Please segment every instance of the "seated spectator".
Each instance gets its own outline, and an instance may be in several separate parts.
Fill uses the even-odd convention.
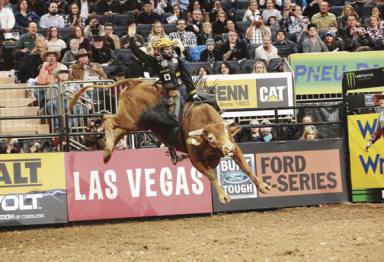
[[[187,15],[187,20],[190,21],[192,20],[193,12],[196,11],[200,11],[201,13],[201,14],[205,11],[201,5],[199,0],[191,0],[193,1],[189,1],[189,3]]]
[[[167,9],[167,0],[149,0],[151,3],[153,7],[153,12],[159,15],[161,17],[165,12],[166,7]]]
[[[104,27],[97,18],[90,18],[89,26],[88,24],[84,29],[84,37],[91,39],[96,36],[104,36],[105,34]]]
[[[101,64],[104,66],[108,66],[116,63],[117,59],[115,55],[113,50],[106,46],[104,46],[104,38],[100,37],[95,37],[93,40],[93,46],[92,51],[91,60],[96,63]]]
[[[59,52],[60,52],[66,49],[66,43],[60,38],[60,34],[58,28],[53,26],[54,27],[50,27],[47,32],[47,45],[49,50],[55,50]]]
[[[271,37],[273,41],[276,40],[276,36],[277,32],[281,30],[280,24],[276,21],[276,17],[274,16],[270,16],[268,19],[266,26],[270,29],[271,33]]]
[[[238,33],[234,31],[230,31],[229,33],[228,31],[228,40],[224,43],[220,49],[219,53],[222,58],[223,61],[234,60],[238,60],[238,62],[240,62],[245,59],[249,57],[246,44],[238,39]]]
[[[320,3],[324,1],[325,0],[310,0],[310,2],[304,10],[303,13],[303,15],[308,17],[310,19],[312,18],[314,14],[318,13],[320,10]]]
[[[239,142],[259,142],[261,139],[260,132],[260,128],[258,127],[252,127],[245,129],[245,130],[242,135]],[[256,119],[251,119],[249,123],[249,125],[251,125],[255,126],[259,125],[259,121]]]
[[[139,24],[152,24],[156,21],[161,21],[161,17],[156,13],[153,12],[153,7],[151,3],[149,2],[147,2],[144,4],[143,11],[137,16],[136,21]]]
[[[199,35],[197,39],[197,41],[198,45],[202,45],[205,44],[208,39],[214,39],[214,41],[216,41],[218,40],[218,36],[214,33],[213,34],[212,28],[212,24],[209,22],[204,22],[203,25],[203,30]]]
[[[26,61],[20,61],[20,58],[30,53],[34,47],[35,45],[35,41],[37,37],[39,34],[37,33],[38,29],[37,24],[34,22],[30,22],[28,26],[28,31],[27,33],[22,35],[16,44],[16,55],[21,63],[23,63]]]
[[[260,128],[260,136],[258,141],[263,142],[269,142],[274,141],[276,140],[274,136],[273,135],[273,128],[269,126],[265,126]],[[261,121],[260,125],[264,126],[265,125],[271,125],[271,122],[267,119],[265,119]]]
[[[384,32],[382,28],[381,27],[379,18],[375,16],[371,16],[369,26],[367,27],[367,31],[373,40],[375,44],[375,49],[380,50],[384,49]]]
[[[118,0],[98,0],[95,5],[95,10],[98,15],[102,15],[113,16],[111,15],[116,14],[120,13],[121,9],[120,1]]]
[[[151,42],[153,37],[159,38],[168,37],[161,22],[160,21],[156,21],[152,26],[151,32],[150,33],[148,37],[148,43],[150,43]]]
[[[329,6],[328,2],[324,1],[320,3],[320,12],[312,16],[311,23],[316,25],[316,27],[320,30],[329,30],[329,28],[332,24],[333,25],[337,24],[337,19],[335,15],[329,12]]]
[[[78,6],[80,10],[80,17],[85,20],[87,20],[90,14],[92,14],[94,11],[94,1],[90,0],[76,0]],[[129,1],[125,1],[128,2],[133,2],[133,0]]]
[[[256,61],[253,67],[252,73],[260,74],[263,73],[268,73],[265,62],[261,61],[263,60],[260,60]]]
[[[196,76],[203,77],[211,74],[212,73],[210,69],[210,68],[204,66],[200,66],[193,75]]]
[[[16,22],[14,14],[12,10],[12,9],[4,7],[4,4],[2,0],[0,2],[0,34],[1,34],[5,32],[10,32],[14,27]]]
[[[212,6],[211,11],[209,15],[209,21],[215,21],[219,12],[224,11],[226,15],[226,17],[229,17],[229,13],[228,12],[224,7],[220,0],[215,0],[212,2]]]
[[[47,13],[47,5],[45,1],[43,0],[32,0],[30,1],[29,2],[29,10],[34,12],[40,17]]]
[[[91,150],[102,150],[104,147],[105,143],[104,134],[103,136],[104,129],[103,122],[101,118],[98,118],[92,121],[89,121],[88,125],[85,131],[91,133],[98,133],[100,134],[92,135],[85,135],[81,137],[82,141],[81,143],[85,145]]]
[[[170,33],[169,36],[170,39],[176,39],[176,38],[180,39],[182,43],[185,48],[189,47],[193,47],[197,46],[197,40],[196,35],[192,32],[186,31],[186,21],[183,19],[179,19],[176,24],[177,28],[177,31],[175,32]]]
[[[296,7],[292,7],[291,11],[288,17],[285,18],[283,23],[286,31],[287,31],[289,40],[296,42],[300,33],[303,29],[302,22],[303,24],[303,18],[304,18],[301,14],[301,7],[298,5],[294,6]],[[307,18],[306,22],[309,23]]]
[[[318,132],[316,127],[312,125],[308,125],[310,126],[305,126],[304,129],[302,137],[301,136],[300,140],[313,140],[318,139]]]
[[[113,26],[111,23],[107,23],[104,27],[105,35],[105,42],[107,46],[113,50],[118,49],[120,49],[120,40],[118,36],[114,34]]]
[[[30,153],[39,153],[44,152],[43,149],[42,145],[40,144],[39,140],[33,140],[30,144],[27,152]]]
[[[298,52],[297,45],[293,42],[289,40],[286,39],[286,36],[285,31],[278,31],[276,37],[276,41],[272,44],[277,48],[278,52],[278,55],[281,57],[287,57],[292,54]]]
[[[91,63],[89,59],[89,54],[87,50],[85,49],[80,49],[76,57],[77,61],[76,63],[71,65],[70,68],[70,80],[75,81],[98,80],[106,80],[107,78],[106,74],[103,69],[101,65],[97,63]]]
[[[122,35],[120,42],[121,48],[130,48],[129,41],[129,37],[127,33],[123,36]],[[134,37],[134,39],[136,43],[139,47],[144,46],[145,44],[144,38],[140,35],[136,33]]]
[[[374,42],[372,38],[368,33],[366,29],[360,26],[360,25],[357,21],[355,16],[350,16],[348,17],[347,28],[342,32],[342,36],[345,42],[345,49],[348,51],[355,51],[363,49],[365,50],[367,49],[369,50],[374,48]]]
[[[172,15],[166,18],[168,24],[174,24],[181,18],[185,19],[185,15],[184,15],[182,10],[179,4],[177,4],[172,7]]]
[[[234,20],[228,19],[226,23],[226,26],[227,32],[221,35],[221,38],[225,40],[226,38],[227,40],[228,32],[231,31],[236,31],[238,34],[239,39],[243,40],[244,38],[244,36],[242,32],[238,29],[236,24]]]
[[[263,36],[267,35],[271,35],[271,32],[269,28],[265,26],[262,20],[259,16],[256,16],[256,17],[249,27],[247,29],[245,36],[251,45],[261,45],[263,42]]]
[[[168,0],[168,4],[171,8],[172,7],[176,5],[179,5],[183,13],[186,13],[188,11],[189,5],[189,0]],[[182,17],[185,18],[187,17]]]
[[[263,38],[263,45],[260,46],[256,48],[255,53],[255,58],[257,59],[261,59],[265,60],[267,64],[268,64],[271,59],[275,58],[279,58],[278,52],[277,48],[272,45],[271,37],[269,35],[265,35]]]
[[[129,0],[131,1],[126,1],[121,5],[121,9],[123,13],[129,12],[133,12],[135,15],[135,16],[139,14],[141,12],[139,11],[141,8],[141,0]]]
[[[76,39],[71,39],[69,43],[69,45],[70,49],[65,52],[61,62],[67,66],[68,66],[76,62],[76,56],[78,53],[80,47],[79,46],[79,41]]]
[[[226,23],[227,21],[227,17],[225,12],[223,11],[222,11],[218,12],[218,13],[214,23],[212,24],[213,32],[218,35],[220,35],[226,33],[227,33]]]
[[[40,24],[39,24],[41,28],[49,28],[53,26],[54,26],[58,28],[63,28],[65,27],[64,18],[60,15],[58,13],[58,4],[55,2],[51,2],[49,3],[48,12],[49,10],[48,14],[43,15],[40,20]]]
[[[203,24],[204,22],[202,12],[201,10],[195,10],[192,12],[192,16],[190,20],[190,24],[187,28],[187,31],[189,31],[193,32],[197,36],[203,32]]]
[[[270,16],[275,16],[278,22],[279,22],[282,20],[282,16],[279,10],[275,9],[274,6],[273,0],[267,0],[266,3],[266,9],[262,12],[263,22],[266,24]]]
[[[220,56],[218,51],[216,48],[215,41],[211,38],[206,41],[206,43],[207,49],[203,50],[200,55],[200,61],[208,62],[212,64],[213,62],[218,61],[220,60]]]
[[[380,26],[382,27],[384,26],[383,21],[383,19],[380,11],[378,7],[376,6],[374,6],[371,11],[371,16],[374,16],[378,18],[380,22]],[[370,17],[366,18],[367,21],[366,21],[365,25],[368,25],[370,21]]]
[[[56,81],[56,77],[54,73],[57,70],[66,70],[67,68],[65,65],[60,63],[60,53],[56,50],[49,50],[49,49],[43,54],[43,58],[42,60],[44,61],[42,65],[38,75],[36,79],[36,83],[39,85],[53,85]]]
[[[343,42],[336,39],[336,34],[330,31],[328,31],[323,38],[323,41],[324,43],[327,47],[330,52],[335,51],[344,51],[344,46]]]
[[[257,17],[255,16],[260,16],[260,11],[258,9],[258,4],[256,0],[251,0],[249,6],[245,12],[242,21],[245,22],[252,22]]]
[[[220,65],[220,74],[225,75],[234,74],[234,72],[231,66],[226,62],[222,62]]]
[[[25,66],[25,70],[19,73],[21,77],[20,80],[23,84],[25,82],[30,78],[35,78],[38,76],[40,67],[43,63],[43,57],[44,53],[48,50],[47,45],[46,39],[42,36],[38,36],[35,41],[35,45],[31,52],[26,58]]]
[[[5,153],[9,154],[18,153],[24,153],[23,146],[23,144],[19,142],[17,138],[7,138],[5,146]]]
[[[85,26],[87,17],[81,16],[79,7],[76,3],[72,3],[69,8],[69,14],[64,17],[65,25],[65,26],[69,28],[73,28],[76,26],[81,26],[82,28]]]
[[[352,5],[348,4],[347,4],[345,5],[344,6],[341,15],[337,18],[338,26],[338,28],[341,30],[345,30],[347,27],[348,16],[355,16],[359,21],[359,17],[357,13],[354,9]]]
[[[68,14],[69,10],[69,5],[67,1],[65,0],[53,0],[57,3],[58,7],[58,14],[63,15],[63,16]]]
[[[17,4],[17,11],[15,14],[16,24],[24,28],[27,28],[29,24],[29,22],[33,21],[34,22],[37,24],[39,23],[40,17],[33,11],[29,11],[29,2],[26,0],[19,0]]]
[[[83,28],[79,26],[75,26],[73,29],[73,38],[77,40],[78,40],[79,44],[79,49],[81,49],[83,48],[87,50],[91,50],[91,45],[90,41],[86,38],[85,37]]]
[[[321,40],[318,35],[318,33],[317,28],[315,24],[309,24],[308,27],[308,32],[309,38],[303,41],[302,45],[303,53],[310,53],[323,52],[327,52],[329,51],[327,47]]]

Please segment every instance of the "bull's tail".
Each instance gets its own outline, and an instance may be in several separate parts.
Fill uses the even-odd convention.
[[[120,80],[115,83],[107,85],[89,85],[82,88],[77,92],[75,93],[70,101],[69,106],[69,108],[72,112],[72,110],[82,94],[88,89],[91,88],[113,88],[117,86],[124,85],[129,83],[133,80],[131,79],[124,79]]]

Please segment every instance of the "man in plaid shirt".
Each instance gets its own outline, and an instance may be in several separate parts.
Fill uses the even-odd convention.
[[[185,48],[189,47],[193,47],[197,46],[197,39],[196,35],[192,32],[184,30],[186,29],[186,21],[183,19],[179,19],[176,24],[177,30],[176,32],[173,32],[169,34],[169,38],[172,40],[177,38],[181,40],[182,43]]]

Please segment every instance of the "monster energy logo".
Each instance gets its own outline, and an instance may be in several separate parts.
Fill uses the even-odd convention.
[[[353,88],[355,85],[355,73],[353,72],[347,72],[346,75],[347,83],[348,87]]]

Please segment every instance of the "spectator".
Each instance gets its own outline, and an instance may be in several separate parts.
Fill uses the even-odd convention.
[[[196,10],[200,11],[202,13],[204,10],[201,5],[200,3],[201,2],[197,0],[194,0],[190,1],[188,8],[188,14],[187,12],[188,20],[191,20],[192,18],[193,12]]]
[[[346,30],[347,26],[348,17],[351,16],[355,16],[358,20],[358,15],[356,11],[354,9],[352,5],[346,4],[343,8],[341,15],[337,18],[338,26],[339,29],[342,30]]]
[[[329,30],[329,28],[332,24],[333,25],[337,24],[337,20],[335,15],[329,12],[329,3],[324,1],[320,3],[320,12],[316,14],[312,17],[311,22],[316,25],[319,30]]]
[[[130,48],[129,42],[129,38],[128,33],[121,37],[120,45],[121,43],[121,48]],[[135,43],[136,41],[137,46],[141,47],[145,45],[145,43],[144,38],[140,35],[136,33],[134,37]]]
[[[252,45],[261,45],[263,41],[263,36],[267,35],[271,35],[271,32],[269,28],[265,26],[262,20],[258,15],[252,23],[247,29],[246,34],[245,36]]]
[[[132,12],[136,15],[137,15],[141,12],[139,11],[141,8],[141,0],[131,0],[129,1],[125,1],[121,6],[122,12],[124,13],[128,12]]]
[[[85,26],[86,18],[86,17],[80,15],[80,11],[79,7],[76,3],[72,3],[69,8],[69,14],[64,17],[65,25],[66,27],[73,28],[76,26],[80,26],[83,27]]]
[[[56,2],[51,2],[49,3],[48,12],[49,10],[48,14],[43,15],[40,20],[40,27],[43,28],[49,28],[53,26],[57,27],[58,28],[64,28],[65,26],[64,20],[62,16],[58,15],[58,6]]]
[[[42,65],[38,75],[36,79],[36,83],[39,85],[51,85],[55,83],[56,79],[55,74],[55,70],[64,70],[68,68],[65,65],[60,63],[60,53],[55,50],[49,50],[49,49],[43,54],[43,58],[42,60],[44,61]]]
[[[212,24],[213,32],[218,35],[220,35],[226,33],[227,33],[226,23],[227,21],[227,16],[225,12],[223,11],[219,11],[216,18],[215,22]]]
[[[273,0],[273,4],[274,8],[280,9],[281,8],[283,4],[283,0]],[[262,8],[266,8],[266,0],[259,0],[259,6],[264,7]],[[284,0],[286,1],[288,0]]]
[[[95,10],[98,15],[102,15],[113,16],[111,15],[116,14],[120,13],[121,8],[120,1],[118,0],[98,0],[95,5]]]
[[[261,61],[263,60],[259,60],[257,61],[256,61],[253,67],[252,73],[260,74],[267,73],[268,73],[267,70],[265,62]]]
[[[207,67],[203,66],[200,66],[193,75],[195,76],[204,77],[211,74],[211,70]]]
[[[174,24],[181,18],[185,18],[183,14],[182,9],[181,10],[180,5],[177,4],[172,7],[172,15],[166,18],[168,24]]]
[[[200,61],[208,62],[211,64],[213,64],[215,62],[220,60],[220,56],[217,50],[215,45],[215,41],[211,38],[209,39],[207,39],[206,43],[207,49],[203,50],[200,55]]]
[[[260,16],[260,11],[258,9],[258,4],[256,0],[251,0],[249,6],[245,12],[242,21],[245,22],[253,22],[256,17],[259,16]]]
[[[84,36],[89,39],[91,39],[96,36],[104,36],[105,34],[104,27],[97,18],[91,18],[89,24],[84,29]]]
[[[225,75],[234,74],[234,72],[231,66],[226,62],[222,62],[220,65],[220,74]]]
[[[273,131],[272,127],[266,125],[271,125],[271,122],[267,119],[265,119],[261,121],[260,125],[265,126],[260,128],[260,136],[259,141],[262,142],[268,142],[275,141],[275,139],[273,135]]]
[[[161,17],[165,12],[165,10],[167,7],[167,0],[150,0],[151,3],[153,7],[153,12],[157,14]]]
[[[55,50],[59,52],[64,51],[62,50],[66,49],[66,43],[61,39],[60,38],[60,34],[57,27],[51,26],[47,32],[47,45],[49,50]]]
[[[70,68],[70,80],[75,81],[98,80],[105,80],[108,78],[107,77],[103,69],[100,64],[96,63],[91,63],[89,60],[89,54],[87,50],[85,49],[80,49],[77,56],[76,57],[77,61],[76,63],[71,65]]]
[[[302,137],[301,136],[300,140],[313,140],[318,139],[318,132],[316,127],[312,125],[308,125],[310,126],[305,126],[304,129]]]
[[[325,0],[309,0],[310,2],[304,10],[303,13],[303,15],[308,17],[310,20],[312,17],[312,16],[320,11],[320,4]]]
[[[381,28],[383,25],[383,21],[382,21],[383,19],[380,11],[378,7],[376,6],[372,8],[371,12],[371,16],[374,16],[378,18],[380,22]],[[366,25],[369,24],[370,20],[370,17],[369,17],[365,19],[369,20],[367,22],[366,24],[365,22]]]
[[[67,66],[68,66],[76,62],[76,57],[78,53],[79,49],[79,42],[76,38],[70,40],[69,45],[70,49],[66,51],[61,61],[61,62]]]
[[[223,61],[234,60],[238,60],[239,63],[243,60],[248,58],[249,57],[247,48],[246,44],[238,39],[238,33],[234,31],[230,31],[229,33],[228,31],[228,40],[224,43],[220,49],[219,53],[222,58]]]
[[[209,15],[209,21],[215,21],[217,18],[217,16],[220,11],[224,11],[226,13],[226,17],[228,17],[228,13],[226,9],[223,6],[220,0],[215,0],[212,2],[212,6],[213,6]]]
[[[5,32],[9,32],[14,28],[15,24],[15,17],[13,12],[12,9],[11,9],[4,7],[3,0],[0,0],[0,34],[1,34]],[[3,36],[0,36],[0,40],[1,38]]]
[[[104,27],[105,35],[105,42],[109,48],[113,49],[111,50],[120,49],[120,40],[118,36],[114,34],[113,26],[111,23],[107,23]]]
[[[189,7],[189,0],[168,0],[168,5],[172,7],[176,5],[179,5],[182,11],[183,12],[187,12]]]
[[[281,30],[280,24],[278,22],[277,24],[276,17],[274,16],[270,16],[268,19],[267,24],[266,24],[268,28],[269,28],[271,32],[271,37],[273,41],[274,39],[275,41],[277,32]]]
[[[192,13],[192,18],[191,16],[190,24],[187,29],[187,31],[189,31],[193,32],[197,36],[203,32],[203,20],[202,11],[200,10],[194,10]]]
[[[20,69],[19,76],[19,80],[23,83],[25,83],[28,79],[32,78],[36,78],[39,73],[39,69],[40,67],[43,63],[42,57],[45,52],[46,52],[47,48],[47,44],[46,39],[42,36],[38,36],[35,41],[35,45],[30,54],[26,56],[25,60],[25,64]]]
[[[179,19],[176,24],[177,28],[177,31],[169,34],[170,39],[180,39],[182,43],[185,48],[189,47],[193,47],[197,46],[197,40],[196,35],[192,32],[186,31],[186,23],[184,19]]]
[[[40,17],[47,13],[47,6],[45,1],[43,0],[30,0],[29,3],[29,10],[34,12]]]
[[[53,2],[56,2],[58,6],[58,14],[63,15],[67,15],[69,10],[69,5],[67,1],[65,0],[53,0]]]
[[[260,128],[258,127],[252,127],[245,129],[241,138],[240,137],[240,142],[259,142],[261,138],[260,133]],[[259,125],[259,121],[256,119],[251,119],[248,125],[257,126]]]
[[[303,17],[298,14],[301,12],[301,8],[298,4],[296,6],[292,8],[288,17],[285,17],[284,22],[284,26],[288,34],[288,38],[293,41],[296,42],[300,33],[303,29],[302,25],[301,25]]]
[[[209,22],[204,22],[203,25],[203,29],[202,33],[198,35],[197,41],[198,45],[202,45],[205,44],[208,39],[214,39],[215,41],[219,38],[218,37],[214,32],[213,34],[212,28],[212,24]]]
[[[277,48],[272,45],[271,37],[269,35],[265,35],[263,38],[263,45],[259,46],[255,51],[255,58],[257,59],[261,59],[265,60],[267,64],[268,64],[271,59],[275,58],[279,58]]]
[[[273,0],[267,0],[266,3],[266,5],[267,9],[266,9],[262,12],[263,22],[266,23],[267,23],[269,17],[274,15],[279,23],[282,19],[282,17],[281,12],[274,8],[274,5]]]
[[[297,45],[293,42],[289,40],[286,39],[286,35],[285,31],[282,31],[282,30],[278,32],[277,31],[276,40],[273,44],[277,49],[278,51],[278,55],[281,57],[287,57],[291,54],[296,53],[298,52]]]
[[[151,32],[150,33],[148,37],[148,43],[150,43],[151,42],[153,37],[159,38],[168,37],[161,22],[160,21],[156,21],[152,26]]]
[[[324,43],[327,47],[330,52],[333,51],[344,51],[344,47],[343,42],[336,39],[336,34],[330,31],[328,31],[323,38],[323,41]]]
[[[19,142],[17,138],[7,138],[5,148],[5,153],[9,154],[16,153],[24,153],[23,146],[23,144]]]
[[[104,66],[108,66],[116,63],[117,60],[113,51],[113,50],[105,46],[104,45],[104,38],[100,37],[95,37],[93,40],[93,46],[91,58],[92,61],[102,65]]]
[[[16,44],[16,54],[19,58],[25,55],[30,53],[34,47],[36,38],[39,34],[37,33],[38,27],[37,29],[37,24],[34,22],[30,22],[28,26],[28,32],[20,37]]]
[[[304,40],[302,44],[303,52],[304,53],[328,52],[329,51],[327,47],[321,40],[318,35],[318,33],[317,28],[315,24],[309,24],[308,27],[308,31],[309,39]]]
[[[94,12],[94,2],[90,0],[77,0],[77,4],[80,10],[80,17],[84,20],[88,19],[89,15]],[[133,2],[133,0],[129,1],[125,1],[128,2]]]
[[[90,41],[86,38],[85,37],[83,28],[80,26],[75,26],[73,29],[73,33],[72,33],[75,39],[77,39],[79,43],[79,49],[81,49],[83,48],[87,50],[91,50],[91,45]]]
[[[29,24],[29,22],[34,22],[37,24],[39,23],[40,17],[33,11],[29,11],[29,4],[27,0],[19,0],[17,6],[17,11],[15,14],[16,24],[24,28],[27,28]]]
[[[365,28],[361,27],[359,23],[357,21],[355,16],[349,16],[346,30],[342,32],[344,41],[345,41],[345,49],[348,51],[365,50],[374,48],[374,42],[372,38],[368,33]]]
[[[376,16],[371,16],[369,25],[367,29],[368,34],[370,35],[373,40],[375,44],[375,49],[380,50],[384,49],[384,33],[382,28],[381,27],[379,18]]]
[[[156,21],[161,21],[161,17],[156,13],[153,12],[153,8],[151,3],[149,2],[147,2],[144,4],[143,11],[138,15],[136,20],[138,24],[152,24]]]

